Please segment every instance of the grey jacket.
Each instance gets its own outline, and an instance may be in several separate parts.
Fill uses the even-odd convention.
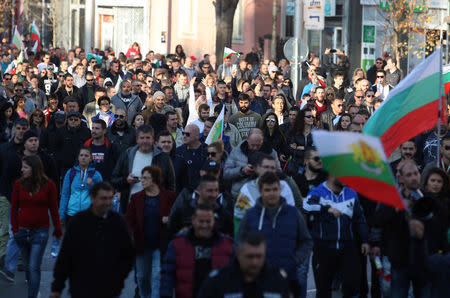
[[[131,125],[132,120],[135,114],[141,111],[143,105],[139,96],[137,95],[131,94],[131,97],[129,101],[124,101],[124,97],[123,97],[121,92],[115,95],[111,98],[111,102],[115,107],[117,109],[124,109],[127,113],[127,119],[128,125]]]
[[[242,168],[248,164],[248,157],[243,151],[243,144],[247,142],[244,140],[237,146],[232,150],[225,164],[223,174],[223,178],[231,183],[232,183],[232,188],[231,193],[234,198],[238,195],[241,188],[245,182],[253,178],[245,175],[242,171]],[[272,151],[270,155],[274,157],[277,163],[277,169],[280,169],[280,165],[276,151],[272,149]]]

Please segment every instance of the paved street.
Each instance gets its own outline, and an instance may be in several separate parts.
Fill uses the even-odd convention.
[[[15,284],[6,283],[3,279],[0,279],[0,298],[19,298],[26,297],[27,293],[24,272],[18,272],[16,275],[16,280]],[[52,280],[52,272],[55,260],[50,256],[51,244],[51,239],[49,239],[43,259],[42,270],[40,293],[40,298],[49,297],[50,291],[50,287]],[[134,272],[131,272],[125,283],[125,287],[120,297],[134,297],[135,284],[133,277]],[[315,297],[315,289],[312,271],[311,266],[308,276],[308,298],[312,298]],[[70,297],[66,288],[63,294],[63,297]],[[334,293],[333,297],[336,298],[341,297],[340,293]]]

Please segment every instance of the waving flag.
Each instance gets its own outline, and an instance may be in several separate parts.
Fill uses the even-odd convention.
[[[437,124],[439,105],[439,99],[442,95],[442,88],[440,78],[442,74],[440,69],[442,61],[441,50],[439,49],[429,56],[420,64],[404,79],[393,89],[389,93],[388,97],[369,119],[363,129],[364,134],[380,137],[382,143],[385,151],[388,156],[402,143],[432,128]]]
[[[95,58],[97,62],[97,64],[102,64],[102,57],[93,53],[88,53],[87,56],[87,60],[89,61],[93,58]]]
[[[383,146],[377,137],[369,136],[358,133],[342,132],[312,131],[313,140],[316,145],[324,167],[329,173],[337,178],[343,183],[369,199],[404,210],[404,207],[388,162],[383,150]]]
[[[443,66],[443,82],[444,86],[445,94],[448,94],[450,91],[450,64],[446,64],[448,65]]]
[[[31,37],[30,35],[31,40],[35,41],[35,43],[32,50],[33,50],[34,54],[35,54],[39,51],[41,46],[40,33],[38,28],[33,19],[33,21],[31,29]]]
[[[239,54],[237,52],[227,47],[224,48],[223,61],[224,61],[228,58],[230,58],[234,56],[237,56],[238,58]]]
[[[219,115],[209,133],[205,141],[206,144],[208,145],[217,140],[222,139],[223,134],[224,114],[225,105],[224,105]]]
[[[19,32],[17,26],[15,26],[14,35],[13,34],[12,44],[11,46],[16,48],[20,50],[23,49],[24,49],[23,40],[22,42],[22,37]]]

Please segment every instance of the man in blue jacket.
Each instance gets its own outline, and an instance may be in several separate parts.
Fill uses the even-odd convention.
[[[294,297],[298,297],[301,291],[297,274],[297,268],[299,264],[303,264],[310,254],[313,244],[303,217],[296,207],[287,204],[285,198],[281,197],[281,190],[280,181],[277,175],[272,172],[267,172],[258,179],[259,192],[261,197],[257,200],[256,205],[247,211],[241,223],[239,231],[239,238],[244,234],[250,231],[258,230],[264,234],[267,244],[267,260],[269,264],[276,266],[286,271],[290,290],[294,293]]]
[[[326,181],[310,191],[307,197],[303,202],[303,208],[309,219],[312,238],[314,239],[313,264],[318,298],[327,297],[331,298],[331,286],[334,274],[340,269],[343,275],[343,291],[344,297],[352,297],[358,295],[360,291],[360,258],[358,253],[357,242],[353,231],[357,233],[361,243],[361,252],[366,255],[369,251],[368,238],[368,227],[356,192],[345,186],[334,177],[329,175]]]

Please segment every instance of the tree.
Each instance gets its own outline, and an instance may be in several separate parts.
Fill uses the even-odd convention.
[[[233,24],[234,15],[236,10],[237,5],[240,0],[214,0],[213,5],[215,6],[216,24],[216,44],[215,42],[216,50],[216,54],[218,61],[223,55],[223,51],[225,46],[231,47],[232,40]]]
[[[434,32],[425,29],[426,25],[429,24],[433,16],[429,9],[429,5],[427,0],[385,0],[381,2],[378,10],[383,19],[384,33],[385,37],[383,45],[394,53],[400,64],[400,68],[406,72],[407,57],[410,52],[420,58],[428,55],[435,45],[430,36]]]

